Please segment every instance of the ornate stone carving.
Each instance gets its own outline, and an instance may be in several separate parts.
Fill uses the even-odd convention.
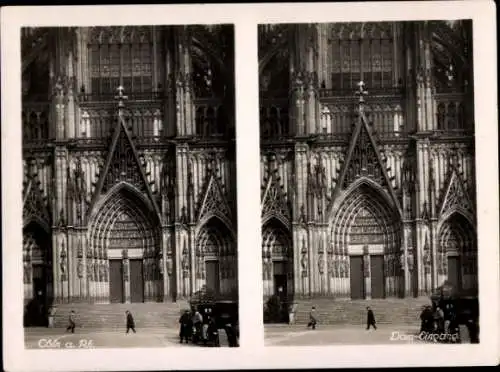
[[[301,267],[302,277],[308,277],[308,271],[307,266],[308,262],[307,253],[307,249],[305,239],[304,237],[302,240],[301,256],[301,260],[300,261]]]
[[[66,261],[67,255],[64,243],[64,241],[61,241],[60,256],[60,265],[61,277],[61,281],[66,281],[67,279],[67,274],[66,269],[67,263]]]
[[[48,208],[46,202],[45,198],[43,196],[43,192],[40,188],[40,183],[37,179],[37,176],[28,170],[27,180],[25,185],[25,189],[23,195],[23,220],[28,221],[34,217],[39,217],[49,225],[51,224],[51,220]]]
[[[319,254],[318,263],[318,270],[320,274],[321,275],[325,274],[324,273],[325,260],[323,252]]]
[[[228,219],[232,214],[231,209],[228,204],[222,185],[219,179],[211,172],[208,180],[205,186],[205,191],[203,196],[199,204],[198,220],[201,220],[204,216],[214,214],[221,216],[227,216]]]
[[[203,267],[205,264],[203,257],[200,256],[202,255],[198,255],[197,260],[197,266],[196,275],[197,279],[203,279]]]
[[[189,261],[188,252],[186,247],[184,247],[182,254],[181,263],[183,278],[188,278],[189,276],[189,266],[190,268]]]
[[[453,167],[447,183],[447,186],[443,195],[440,209],[440,214],[443,214],[447,211],[455,209],[460,209],[464,211],[474,214],[474,208],[470,197],[467,191],[462,178],[459,174],[457,168]]]
[[[288,222],[291,216],[287,201],[286,195],[282,187],[279,183],[278,179],[273,172],[270,176],[262,196],[262,210],[261,212],[263,217],[269,215],[278,215],[284,217]]]
[[[84,267],[82,259],[79,259],[78,261],[77,270],[77,274],[79,279],[82,279],[84,275]]]
[[[23,268],[23,280],[24,284],[31,284],[32,281],[31,276],[31,264],[27,263],[24,263]]]

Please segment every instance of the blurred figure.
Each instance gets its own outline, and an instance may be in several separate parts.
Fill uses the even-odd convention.
[[[435,328],[438,333],[444,333],[445,326],[444,325],[444,313],[442,309],[438,306],[436,309],[435,314],[435,320],[436,324]]]
[[[66,329],[66,332],[71,331],[71,333],[74,333],[75,327],[76,327],[75,318],[76,315],[74,310],[71,310],[68,321],[69,321],[68,325]]]
[[[232,323],[227,323],[225,327],[225,330],[227,337],[229,345],[229,347],[237,347],[238,345],[238,339],[236,331],[234,328]]]
[[[433,318],[432,309],[428,306],[424,306],[420,315],[421,323],[420,333],[424,332],[428,333],[432,332],[433,326]]]
[[[369,330],[372,325],[375,330],[377,329],[376,324],[375,317],[373,312],[370,307],[368,307],[366,308],[367,312],[367,328],[365,329]]]
[[[196,309],[192,318],[192,322],[194,334],[193,337],[193,342],[197,342],[202,336],[203,317],[202,317],[201,313],[197,310]]]
[[[187,344],[189,341],[191,330],[191,318],[190,314],[188,310],[185,310],[183,314],[181,316],[179,320],[180,326],[180,343],[183,343],[183,340],[185,340]]]
[[[131,313],[127,309],[126,314],[126,334],[130,333],[129,332],[129,330],[131,330],[135,333],[136,333],[135,326],[135,322],[133,317]]]
[[[54,319],[56,311],[55,307],[51,306],[49,309],[48,316],[48,327],[50,328],[54,328]]]
[[[467,322],[466,326],[469,334],[470,342],[470,343],[474,344],[479,343],[479,332],[478,323],[477,319],[470,317]]]
[[[216,322],[214,318],[215,317],[211,317],[208,326],[208,340],[212,346],[219,347],[220,345],[218,329]]]
[[[307,323],[307,328],[311,327],[314,331],[316,329],[317,321],[315,309],[315,307],[313,306],[310,312],[309,316],[310,320],[308,324]]]

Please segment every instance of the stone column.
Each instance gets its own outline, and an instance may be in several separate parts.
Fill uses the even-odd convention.
[[[192,95],[191,85],[192,73],[191,50],[191,36],[188,27],[182,26],[174,31],[176,52],[174,55],[176,56],[176,66],[178,66],[178,70],[176,73],[176,84],[175,88],[177,119],[177,134],[181,136],[188,136],[193,134]]]
[[[196,285],[197,280],[196,279],[196,272],[197,264],[196,260],[195,243],[195,235],[194,226],[190,225],[188,230],[188,234],[187,238],[189,255],[190,261],[190,287],[188,295],[189,296],[199,289]]]
[[[162,245],[161,249],[162,251],[160,263],[160,272],[162,273],[163,285],[163,302],[169,302],[170,299],[172,299],[171,287],[171,280],[173,272],[172,252],[171,248],[170,235],[167,227],[163,225],[162,230]]]
[[[365,298],[367,299],[371,299],[371,273],[370,260],[370,256],[368,248],[366,245],[363,249],[363,272],[365,288]]]
[[[317,91],[318,85],[317,68],[318,62],[316,56],[318,49],[318,31],[316,25],[302,24],[291,27],[290,36],[291,45],[293,49],[290,54],[290,71],[292,95],[292,106],[291,111],[295,128],[293,132],[300,136],[301,135],[316,133],[319,121],[317,112],[319,109],[319,104],[317,100]]]
[[[122,252],[122,257],[123,279],[123,286],[124,284],[123,292],[125,299],[125,303],[130,303],[131,301],[130,284],[130,263],[128,255],[128,252],[125,248]]]
[[[306,144],[298,142],[295,146],[295,179],[294,181],[296,189],[295,202],[293,206],[294,212],[294,226],[293,230],[294,246],[295,278],[295,290],[304,295],[308,290],[308,277],[310,273],[309,254],[309,247],[307,235],[307,198],[306,194],[307,172],[307,154],[308,148]]]
[[[418,124],[418,108],[419,102],[417,92],[416,68],[418,67],[416,61],[416,46],[417,44],[415,35],[416,29],[416,22],[409,22],[402,25],[403,31],[402,39],[404,42],[404,59],[401,64],[402,68],[401,76],[404,78],[406,89],[406,100],[404,109],[406,128],[409,131],[419,131]]]

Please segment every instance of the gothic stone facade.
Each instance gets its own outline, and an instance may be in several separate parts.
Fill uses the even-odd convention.
[[[472,70],[472,24],[467,21],[445,22],[427,22],[307,24],[295,25],[263,25],[259,27],[260,110],[262,200],[262,253],[264,296],[276,294],[286,298],[307,296],[361,299],[427,295],[446,280],[464,290],[477,290],[477,262],[473,93]]]
[[[49,28],[22,29],[23,113],[23,256],[25,301],[36,295],[58,302],[122,302],[167,301],[188,297],[204,287],[225,296],[233,296],[237,291],[236,208],[234,126],[234,38],[232,26],[217,26]]]

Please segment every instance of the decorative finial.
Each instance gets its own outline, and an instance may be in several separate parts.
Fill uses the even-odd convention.
[[[365,90],[365,84],[361,79],[361,81],[357,83],[358,89],[355,93],[355,94],[359,96],[359,102],[361,106],[364,102],[364,96],[368,94],[368,91]]]
[[[124,100],[128,100],[128,96],[124,95],[124,87],[121,85],[117,88],[118,94],[115,98],[117,101],[118,99],[118,106],[119,108],[123,108],[124,106]]]

